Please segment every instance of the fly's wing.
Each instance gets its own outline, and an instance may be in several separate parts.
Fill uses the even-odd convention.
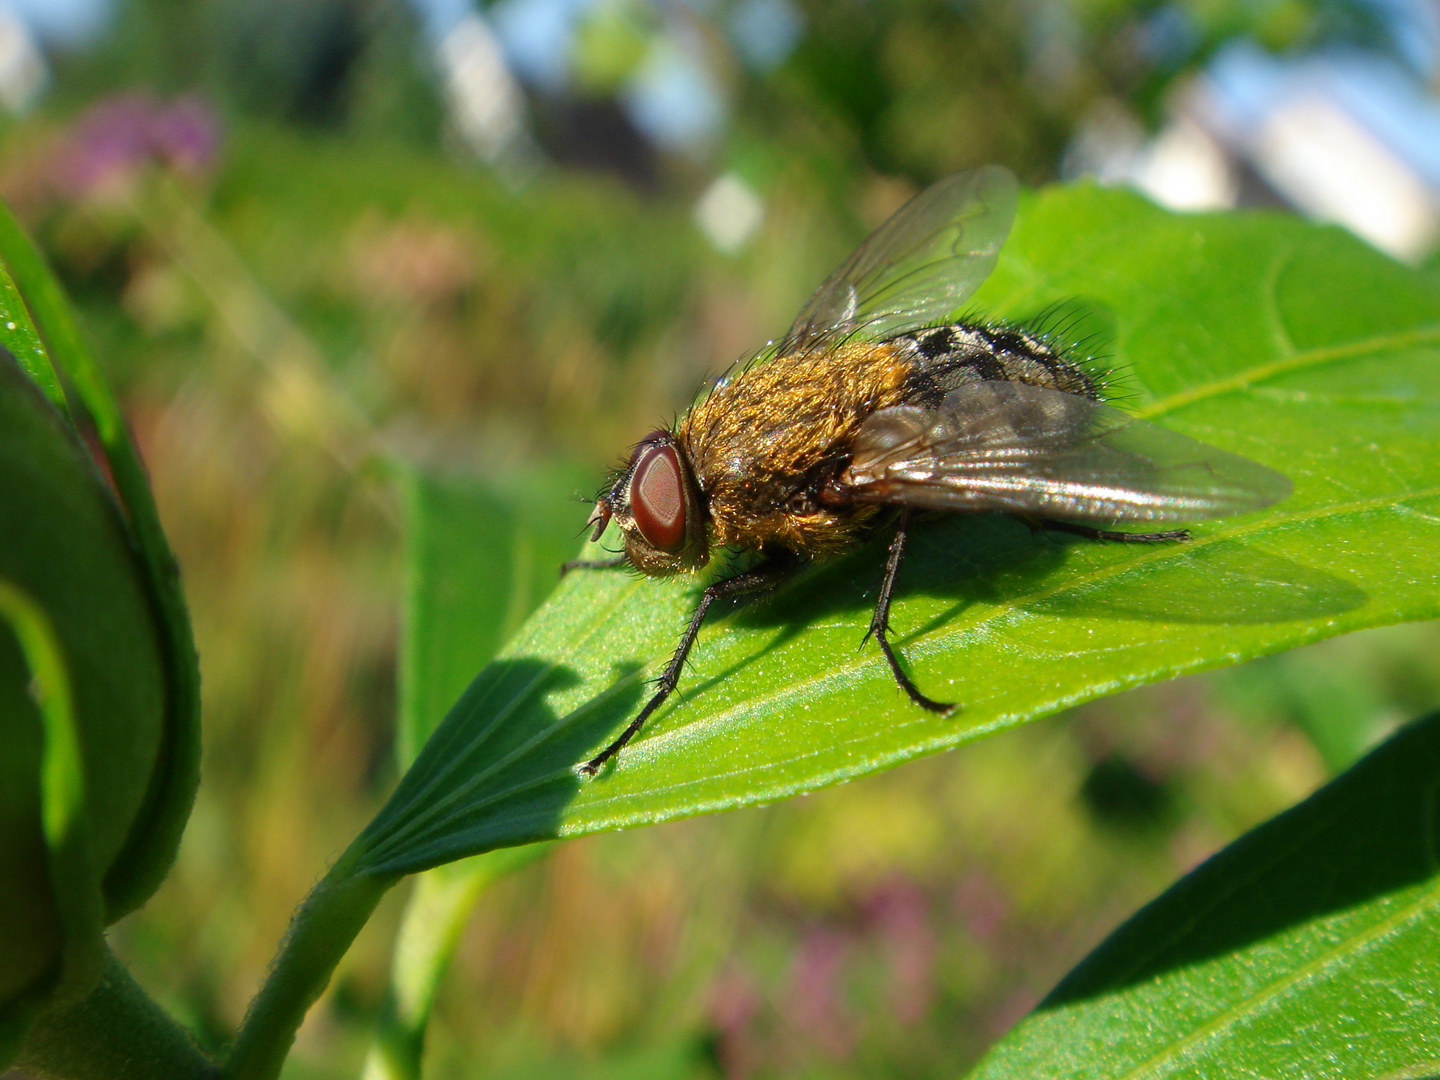
[[[863,327],[868,339],[880,340],[946,319],[989,275],[1013,221],[1017,200],[1017,182],[1004,167],[991,165],[943,179],[914,198],[877,229],[808,300],[779,348],[781,353],[801,350],[836,333],[844,335]]]
[[[1286,476],[1251,461],[1083,397],[1013,382],[982,381],[953,390],[936,409],[902,406],[878,411],[866,420],[857,437],[853,461],[840,479],[859,500],[951,511],[1001,511],[1083,523],[1192,521],[1254,510],[1285,498],[1292,489]]]

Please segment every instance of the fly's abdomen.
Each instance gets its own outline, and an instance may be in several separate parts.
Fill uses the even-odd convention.
[[[909,401],[936,408],[950,391],[967,384],[984,381],[1006,381],[1054,390],[1100,401],[1100,385],[1095,377],[1061,355],[1040,336],[1009,327],[981,327],[958,323],[900,334],[889,341],[903,349],[913,365],[909,378]]]

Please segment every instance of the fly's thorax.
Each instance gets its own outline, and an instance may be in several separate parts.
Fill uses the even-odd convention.
[[[675,437],[685,449],[709,513],[711,541],[716,545],[754,549],[773,544],[815,556],[848,546],[869,512],[825,505],[819,495],[849,460],[850,444],[869,414],[902,403],[913,365],[905,350],[891,343],[848,342],[781,355],[746,366],[710,391],[680,422]]]
[[[843,454],[866,417],[876,410],[902,403],[913,364],[906,352],[889,342],[867,343],[853,342],[773,357],[747,366],[715,388],[681,420],[675,435],[688,450],[699,488],[711,494],[725,487],[744,486],[767,498],[805,477],[828,458]]]
[[[667,576],[704,566],[709,556],[706,511],[687,454],[672,432],[657,429],[637,445],[627,466],[598,500],[591,521],[598,535],[612,519],[622,532],[627,560],[647,576]]]

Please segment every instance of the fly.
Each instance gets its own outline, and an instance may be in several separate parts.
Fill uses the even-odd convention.
[[[673,427],[648,434],[597,500],[589,521],[596,541],[613,520],[622,533],[625,551],[617,559],[568,563],[566,569],[627,565],[651,577],[700,570],[716,550],[735,549],[758,556],[749,568],[706,587],[652,696],[622,734],[579,768],[592,776],[629,741],[671,693],[708,610],[719,598],[771,590],[805,563],[841,552],[891,520],[895,528],[867,637],[874,637],[899,686],[918,707],[943,714],[955,706],[927,697],[906,673],[889,641],[891,601],[913,511],[1005,512],[1039,526],[1097,539],[1130,542],[1184,541],[1189,531],[1124,532],[1107,527],[1116,524],[1186,522],[1260,509],[1289,495],[1289,480],[1265,466],[1123,413],[1103,401],[1099,381],[1044,338],[1020,329],[952,321],[954,312],[992,271],[1017,207],[1017,184],[1007,169],[992,165],[942,180],[911,200],[872,234],[811,297],[784,338],[709,390]]]

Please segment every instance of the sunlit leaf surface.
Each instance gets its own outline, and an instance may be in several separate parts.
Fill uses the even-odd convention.
[[[64,414],[69,411],[58,375],[34,325],[22,296],[4,263],[0,260],[0,345],[9,351],[40,388],[50,402]],[[4,225],[0,222],[0,242],[3,242]]]
[[[984,1080],[1019,1078],[1281,1077],[1431,1077],[1440,1073],[1440,955],[1433,946],[1440,923],[1440,890],[1435,829],[1435,778],[1440,772],[1440,717],[1412,725],[1307,801],[1251,832],[1181,881],[1119,929],[993,1050],[973,1075]]]
[[[773,800],[943,749],[1120,689],[1278,651],[1349,630],[1440,614],[1440,294],[1427,281],[1340,232],[1272,214],[1182,217],[1167,214],[1126,193],[1083,187],[1047,191],[1025,205],[996,271],[973,305],[990,317],[1044,322],[1103,356],[1121,406],[1287,473],[1296,488],[1290,499],[1259,513],[1198,525],[1192,544],[1123,547],[1033,534],[1010,518],[949,518],[916,528],[892,617],[896,640],[923,691],[963,705],[950,717],[921,713],[900,694],[874,644],[861,645],[881,570],[884,540],[817,567],[765,603],[718,608],[699,640],[678,694],[601,776],[583,782],[572,768],[616,735],[640,705],[698,595],[696,581],[645,581],[617,571],[573,573],[463,695],[364,839],[370,869],[395,873],[534,838],[585,833]]]

